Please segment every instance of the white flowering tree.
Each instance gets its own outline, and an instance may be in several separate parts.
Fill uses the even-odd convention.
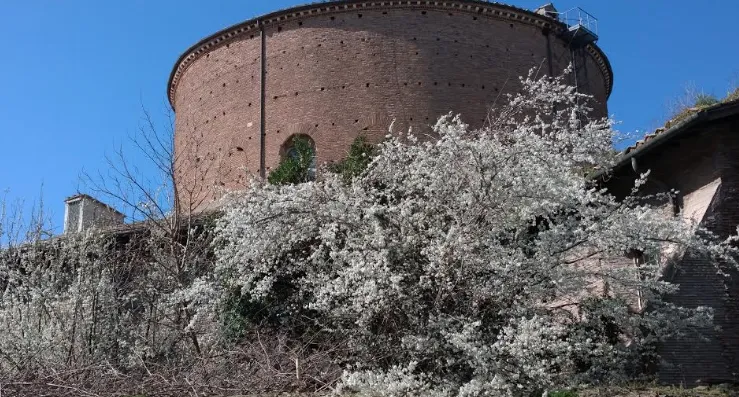
[[[48,388],[48,384],[68,385],[100,391],[127,381],[121,374],[139,371],[167,387],[189,376],[186,391],[193,388],[194,372],[179,376],[189,368],[201,368],[205,379],[214,372],[203,357],[208,353],[196,330],[188,329],[192,314],[180,299],[181,292],[192,284],[193,280],[212,269],[209,231],[212,214],[195,212],[211,191],[201,183],[176,183],[175,170],[190,160],[183,154],[202,149],[196,141],[191,147],[186,144],[179,157],[174,151],[174,137],[172,128],[157,129],[148,112],[144,111],[142,127],[131,139],[140,157],[148,159],[161,178],[153,180],[133,162],[128,152],[119,151],[107,158],[109,169],[96,175],[83,173],[82,180],[93,194],[104,197],[128,213],[135,224],[99,229],[53,237],[40,200],[29,216],[23,216],[23,202],[8,202],[5,195],[0,194],[0,380],[0,390],[15,395],[45,395],[35,387]],[[123,387],[111,387],[122,393],[125,388],[144,381],[138,379]],[[7,388],[14,383],[25,389],[23,394]],[[214,171],[195,167],[198,176]],[[58,389],[52,395],[62,395]]]
[[[210,174],[229,174],[207,149],[198,137],[177,143],[179,149],[175,151],[174,114],[171,108],[166,108],[166,122],[159,126],[149,111],[143,108],[138,130],[129,137],[130,152],[121,147],[113,153],[105,156],[107,168],[94,174],[83,171],[79,180],[94,196],[104,198],[126,214],[128,222],[145,231],[132,239],[147,256],[149,272],[146,279],[150,285],[143,289],[150,291],[146,304],[150,310],[167,312],[166,318],[151,326],[178,330],[184,338],[155,344],[175,351],[182,342],[188,343],[198,356],[202,353],[197,333],[186,328],[193,315],[186,307],[188,302],[178,301],[181,291],[189,286],[194,279],[208,271],[211,264],[209,260],[210,235],[206,231],[212,215],[206,208],[207,201],[217,189],[204,182]],[[144,158],[143,165],[132,161],[132,153],[134,158]],[[181,175],[179,170],[190,170],[192,175]],[[213,160],[200,162],[201,157]],[[158,330],[154,334],[164,334]]]
[[[630,195],[618,198],[586,176],[593,170],[609,168],[615,160],[612,144],[615,136],[609,120],[588,120],[587,98],[557,79],[522,79],[522,93],[512,96],[486,129],[474,131],[453,116],[442,117],[434,127],[435,137],[419,140],[411,136],[386,140],[367,169],[349,183],[328,172],[313,182],[281,187],[254,182],[247,192],[234,197],[217,227],[216,274],[208,289],[198,283],[198,294],[220,294],[223,306],[236,290],[245,304],[272,312],[279,323],[306,321],[323,331],[345,337],[352,353],[342,359],[348,367],[341,384],[344,389],[370,395],[529,396],[572,386],[620,380],[633,375],[659,341],[709,323],[710,310],[690,310],[673,306],[665,298],[678,288],[659,277],[665,265],[682,254],[705,255],[708,260],[731,260],[731,242],[716,242],[680,217],[668,217],[653,204],[663,197],[642,197],[638,189],[648,176],[638,178]]]

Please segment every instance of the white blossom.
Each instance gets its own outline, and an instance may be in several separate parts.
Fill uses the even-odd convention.
[[[619,198],[586,176],[595,170],[607,170],[616,161],[610,120],[589,120],[588,99],[559,79],[521,78],[522,93],[510,96],[508,105],[497,110],[488,128],[473,131],[456,116],[446,115],[434,125],[435,138],[394,137],[381,144],[378,154],[365,172],[348,184],[328,172],[313,182],[290,186],[273,186],[254,181],[248,191],[233,196],[216,230],[217,261],[213,288],[238,288],[250,300],[278,299],[297,313],[312,313],[317,323],[352,340],[357,364],[343,378],[343,387],[371,395],[401,395],[520,396],[562,387],[624,379],[631,360],[653,347],[654,343],[709,322],[710,309],[689,310],[673,306],[663,299],[677,287],[659,277],[665,264],[686,253],[729,260],[732,252],[728,245],[699,237],[706,234],[677,218],[668,217],[652,204],[665,196],[643,197],[639,189],[649,175],[637,178],[630,196]],[[627,254],[637,249],[646,259],[638,270]],[[637,308],[637,292],[646,306],[646,311]]]

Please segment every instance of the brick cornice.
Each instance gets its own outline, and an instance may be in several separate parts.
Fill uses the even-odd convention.
[[[607,90],[606,97],[609,97],[612,91],[613,85],[613,75],[612,68],[608,59],[605,54],[597,45],[593,44],[589,44],[585,47],[588,52],[593,58],[600,69],[604,77],[606,85]]]
[[[551,30],[556,34],[566,27],[561,23],[548,17],[540,15],[528,10],[504,4],[479,0],[402,0],[380,1],[350,0],[336,0],[295,7],[277,11],[231,26],[203,39],[184,52],[177,61],[168,81],[168,98],[173,108],[175,108],[175,94],[179,80],[190,65],[202,55],[247,35],[257,37],[261,26],[269,26],[321,15],[366,9],[373,10],[399,9],[430,9],[461,12],[497,19],[502,19],[532,25]],[[613,86],[612,69],[605,54],[595,44],[587,45],[587,52],[594,58],[605,78],[609,96]]]

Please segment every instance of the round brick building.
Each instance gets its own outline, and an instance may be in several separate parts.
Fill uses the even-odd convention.
[[[534,12],[500,4],[473,0],[422,1],[370,1],[342,0],[303,6],[279,11],[232,26],[200,41],[184,53],[176,63],[168,84],[169,101],[175,110],[175,148],[177,159],[178,196],[186,201],[216,199],[219,191],[244,188],[249,175],[267,175],[278,163],[293,135],[306,135],[314,142],[318,164],[343,159],[352,141],[361,134],[375,143],[383,139],[392,120],[395,131],[426,131],[443,113],[460,113],[463,120],[475,128],[483,125],[489,110],[505,93],[517,89],[518,77],[537,67],[542,74],[559,73],[573,61],[577,68],[572,78],[579,90],[593,95],[596,115],[607,115],[606,103],[612,87],[612,71],[604,54],[592,41],[575,49],[566,34],[568,27],[544,11]]]

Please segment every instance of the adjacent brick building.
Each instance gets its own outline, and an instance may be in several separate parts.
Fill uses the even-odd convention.
[[[575,44],[551,6],[534,12],[500,4],[471,0],[422,1],[375,1],[339,0],[283,10],[232,26],[200,41],[185,52],[176,63],[169,82],[169,99],[176,112],[176,141],[179,186],[198,186],[196,193],[180,192],[185,202],[207,190],[207,202],[216,199],[222,191],[243,188],[250,175],[263,176],[278,164],[286,143],[295,135],[307,135],[315,144],[318,164],[343,159],[352,141],[360,134],[377,143],[385,136],[392,121],[395,133],[410,129],[421,135],[443,114],[458,112],[471,127],[482,127],[492,105],[504,99],[504,93],[516,90],[519,78],[535,67],[540,74],[561,73],[570,62],[578,65],[572,80],[582,92],[592,93],[597,116],[606,115],[613,79],[607,58],[594,43]]]
[[[666,129],[660,129],[626,150],[618,166],[602,178],[615,194],[626,194],[637,175],[649,170],[650,174],[645,193],[677,191],[673,203],[665,203],[667,216],[682,216],[687,221],[695,221],[722,239],[736,234],[739,223],[739,99],[706,108],[695,109],[690,116]],[[689,384],[739,383],[739,273],[731,266],[724,266],[721,273],[705,259],[687,253],[665,272],[665,279],[680,285],[680,292],[670,298],[678,305],[691,308],[702,306],[713,307],[715,324],[719,329],[704,329],[705,340],[693,337],[672,341],[661,347],[661,355],[666,364],[660,367],[659,376],[664,383]]]

